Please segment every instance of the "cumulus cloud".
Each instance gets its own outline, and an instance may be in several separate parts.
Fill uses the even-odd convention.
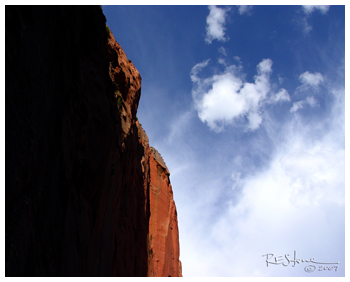
[[[330,6],[328,5],[302,5],[304,13],[308,15],[317,10],[321,12],[322,14],[326,14],[328,11]]]
[[[263,103],[270,91],[270,75],[272,72],[272,60],[268,59],[263,59],[257,66],[257,74],[254,78],[254,83],[245,82],[243,78],[244,76],[241,72],[241,66],[232,65],[225,68],[223,72],[204,79],[200,78],[198,75],[201,70],[208,65],[208,60],[194,66],[191,72],[191,79],[194,85],[193,86],[192,94],[199,117],[201,121],[207,123],[211,130],[218,132],[223,130],[225,125],[230,124],[237,120],[246,118],[248,122],[247,128],[251,130],[256,130],[262,122],[261,107]],[[280,101],[287,101],[289,97],[287,91],[282,89],[273,98],[275,102]]]
[[[263,61],[259,63],[257,67],[259,74],[264,73],[269,73],[273,70],[271,68],[272,66],[272,61],[269,59],[264,59]]]
[[[238,7],[238,11],[240,15],[247,14],[249,14],[253,7],[254,6],[248,5],[237,5]]]
[[[229,38],[225,36],[225,32],[226,14],[228,10],[229,9],[223,9],[212,5],[208,7],[210,11],[209,15],[207,16],[206,23],[207,21],[206,34],[205,41],[209,44],[211,44],[213,40],[217,40],[223,42],[225,42]]]

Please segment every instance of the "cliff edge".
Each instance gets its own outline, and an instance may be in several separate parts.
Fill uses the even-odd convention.
[[[181,276],[181,264],[179,260],[179,240],[176,211],[167,167],[157,151],[149,146],[148,137],[137,120],[136,115],[141,92],[141,77],[134,65],[127,57],[105,24],[106,20],[100,7],[86,6],[6,6],[5,11],[5,175],[5,276]]]

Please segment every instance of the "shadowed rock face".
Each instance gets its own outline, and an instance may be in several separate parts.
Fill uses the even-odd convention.
[[[105,25],[105,18],[100,8],[91,6],[5,6],[5,49],[6,71],[5,76],[6,132],[5,253],[5,276],[174,276],[181,275],[176,210],[173,200],[168,170],[163,161],[159,162],[149,145],[147,136],[135,118],[141,91],[141,77]],[[160,203],[153,191],[156,181],[163,192]],[[158,164],[164,171],[158,172]]]

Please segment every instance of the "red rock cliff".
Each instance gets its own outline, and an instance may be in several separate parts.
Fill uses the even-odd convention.
[[[170,173],[164,161],[156,149],[150,147],[148,137],[138,121],[135,122],[138,134],[138,140],[143,148],[144,153],[141,160],[142,170],[144,177],[144,191],[149,200],[150,211],[148,243],[148,269],[147,276],[158,277],[177,277],[182,276],[181,262],[179,260],[179,238],[176,207],[173,198],[173,193],[169,178]],[[140,95],[141,79],[137,70],[116,41],[112,33],[109,33],[108,46],[110,62],[110,67],[109,72],[112,80],[116,86],[115,97],[117,101],[122,118],[122,125],[124,136],[128,135],[135,120],[138,102]]]
[[[175,203],[173,199],[173,192],[169,177],[170,174],[162,158],[155,148],[151,148],[149,152],[150,178],[150,206],[151,212],[149,230],[150,243],[149,248],[151,254],[148,272],[148,276],[182,276],[182,271],[181,264],[179,260],[179,238],[177,220],[177,215]]]
[[[177,213],[175,203],[173,199],[173,193],[169,178],[170,174],[168,169],[163,159],[156,149],[149,147],[148,137],[138,122],[137,123],[140,139],[145,149],[145,154],[142,163],[143,169],[148,177],[145,182],[145,186],[149,192],[150,208],[149,233],[148,254],[149,252],[148,265],[148,276],[155,277],[182,277],[182,272],[181,263],[179,259],[179,236],[177,218]]]
[[[5,45],[6,73],[5,77],[6,135],[5,244],[5,276],[181,276],[176,208],[173,199],[168,170],[159,154],[149,144],[147,136],[135,118],[141,93],[141,77],[105,25],[105,19],[100,8],[91,6],[5,6]]]

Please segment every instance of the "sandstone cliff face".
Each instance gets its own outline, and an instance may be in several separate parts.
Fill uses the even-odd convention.
[[[173,199],[173,192],[169,177],[170,174],[162,158],[156,149],[150,148],[149,154],[150,176],[150,206],[151,212],[149,229],[150,243],[150,247],[149,248],[151,256],[148,272],[148,276],[182,276],[182,271],[181,264],[179,260],[179,238],[177,220],[177,215],[175,203]]]
[[[87,6],[21,6],[5,6],[5,46],[6,72],[5,76],[6,106],[6,135],[5,246],[5,276],[181,276],[176,210],[173,200],[168,170],[159,156],[150,148],[147,136],[136,119],[137,108],[141,92],[141,77],[105,25],[105,19],[99,7]]]
[[[150,210],[148,248],[148,276],[155,277],[182,277],[182,272],[181,263],[179,259],[179,236],[177,220],[177,215],[175,203],[173,199],[173,193],[169,178],[170,174],[168,169],[163,159],[156,149],[149,146],[148,138],[141,126],[137,121],[140,140],[145,149],[145,154],[142,160],[142,164],[143,170],[147,176],[145,180],[145,186],[149,192]]]

